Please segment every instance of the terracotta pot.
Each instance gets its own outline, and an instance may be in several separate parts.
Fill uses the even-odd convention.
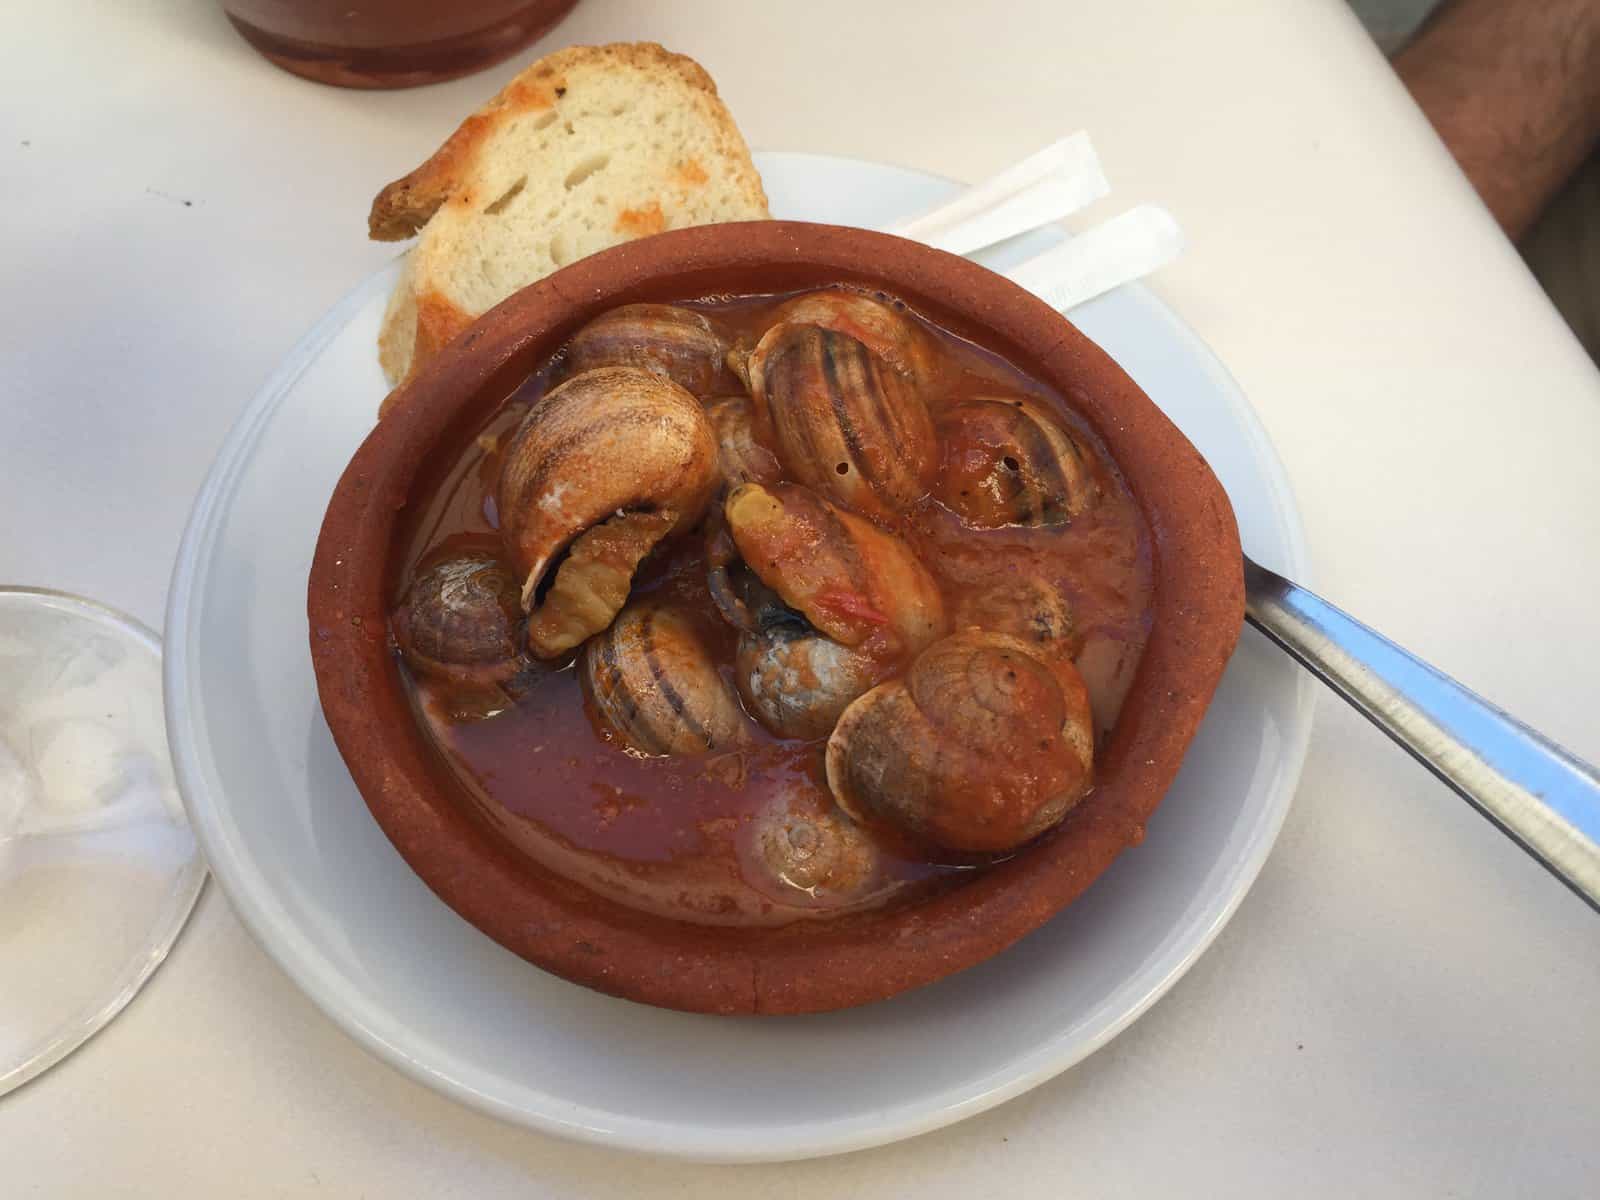
[[[630,243],[585,259],[516,294],[477,321],[407,386],[352,460],[333,496],[317,546],[308,589],[311,644],[321,700],[332,733],[370,810],[401,854],[438,895],[469,922],[524,958],[578,983],[645,1003],[707,1013],[803,1013],[864,1004],[940,978],[998,953],[1072,902],[1125,848],[1138,844],[1210,701],[1242,625],[1243,589],[1238,530],[1226,494],[1198,452],[1114,363],[1060,315],[1010,282],[966,260],[883,234],[785,221],[687,228]],[[581,325],[604,310],[625,303],[809,288],[840,282],[878,286],[1056,388],[1096,429],[1144,511],[1154,539],[1153,629],[1141,665],[1098,767],[1099,784],[1055,832],[968,882],[909,906],[766,930],[695,926],[630,910],[532,864],[470,813],[446,767],[413,716],[386,630],[401,515],[438,447],[453,447]]]

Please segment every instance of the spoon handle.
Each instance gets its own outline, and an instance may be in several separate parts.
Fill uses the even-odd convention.
[[[1593,906],[1600,910],[1600,772],[1533,730],[1312,593],[1245,558],[1247,619],[1327,684]]]

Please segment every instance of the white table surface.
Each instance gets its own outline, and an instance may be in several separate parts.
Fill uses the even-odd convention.
[[[250,940],[213,886],[168,963],[120,1019],[69,1061],[0,1103],[0,1193],[9,1196],[1018,1196],[1199,1195],[1594,1196],[1600,1174],[1600,924],[1589,910],[1337,701],[1323,701],[1302,785],[1276,851],[1226,933],[1169,996],[1108,1048],[1052,1083],[955,1128],[877,1151],[789,1166],[719,1168],[660,1161],[569,1144],[499,1124],[441,1098],[368,1057],[318,1013]],[[697,56],[715,76],[753,146],[863,155],[974,179],[1067,130],[1092,130],[1114,185],[1111,207],[1157,199],[1179,215],[1192,246],[1155,286],[1227,362],[1266,421],[1299,495],[1321,591],[1593,760],[1600,757],[1600,380],[1353,19],[1336,0],[1042,0],[1037,4],[806,2],[771,4],[589,0],[546,44],[648,37]],[[63,0],[14,8],[0,43],[0,579],[85,592],[160,625],[171,563],[193,494],[233,418],[301,332],[394,250],[364,241],[364,215],[375,188],[414,165],[515,66],[439,87],[389,94],[329,90],[277,72],[236,39],[211,0]]]

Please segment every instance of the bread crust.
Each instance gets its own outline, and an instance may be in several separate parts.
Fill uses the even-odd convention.
[[[670,77],[707,99],[698,109],[711,128],[716,151],[735,165],[736,188],[742,205],[754,214],[767,215],[767,198],[743,137],[721,100],[709,74],[694,60],[649,42],[568,47],[531,64],[482,107],[467,117],[435,153],[410,173],[384,187],[374,199],[368,217],[370,238],[394,242],[418,235],[446,203],[475,204],[484,149],[505,124],[525,114],[545,112],[555,106],[567,87],[568,77],[591,71],[622,71]],[[391,384],[398,384],[482,314],[465,311],[432,281],[425,242],[414,251],[387,311],[379,337],[379,360]],[[613,229],[620,241],[662,230],[666,221],[658,204],[620,213]],[[681,173],[692,182],[705,183],[704,169],[691,162]]]

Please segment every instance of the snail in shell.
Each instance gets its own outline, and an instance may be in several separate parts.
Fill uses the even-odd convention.
[[[1100,495],[1089,453],[1043,406],[1023,398],[982,398],[955,404],[941,414],[937,423],[942,452],[941,465],[934,490],[937,498],[969,524],[980,528],[1063,525],[1092,506]]]
[[[825,751],[828,783],[842,809],[860,822],[889,825],[921,841],[953,851],[995,853],[1013,850],[1055,825],[1084,796],[1092,781],[1093,732],[1086,687],[1069,662],[1042,656],[1025,642],[1004,634],[969,629],[938,640],[917,656],[904,676],[882,683],[853,702],[836,724]]]
[[[938,636],[945,628],[944,605],[935,582],[904,542],[794,484],[746,484],[731,493],[723,505],[724,524],[708,549],[710,592],[726,620],[740,630],[735,679],[747,709],[769,730],[782,737],[809,739],[825,737],[844,708],[888,673],[898,661]]]
[[[519,580],[521,608],[529,613],[528,641],[534,655],[555,658],[608,626],[626,601],[637,565],[663,540],[698,523],[719,481],[716,435],[699,401],[666,377],[637,367],[604,367],[578,374],[543,396],[527,413],[507,446],[496,493],[502,538]]]
[[[719,468],[726,486],[732,488],[748,482],[769,484],[777,482],[782,476],[782,469],[775,455],[755,438],[753,406],[747,396],[731,395],[708,400],[705,411],[717,438]]]
[[[581,682],[597,722],[627,746],[645,755],[694,755],[739,747],[748,741],[750,728],[737,698],[719,670],[704,632],[693,614],[681,608],[645,600],[627,605],[605,631],[586,642],[580,662]]]
[[[736,570],[733,586],[741,595],[730,619],[741,630],[735,658],[735,683],[747,711],[771,732],[781,737],[810,740],[826,737],[845,708],[884,676],[888,664],[865,649],[846,646],[818,632],[801,614],[790,607],[741,564]]]
[[[839,910],[882,894],[886,882],[880,872],[882,853],[870,836],[845,815],[819,786],[807,783],[792,794],[781,794],[757,812],[748,833],[751,864],[746,869],[758,885],[778,899],[815,908]]]
[[[520,610],[516,578],[492,555],[480,552],[441,560],[415,576],[390,624],[406,664],[420,675],[447,682],[480,687],[503,684],[517,674],[524,664],[519,649]]]
[[[777,310],[769,329],[784,323],[814,325],[846,335],[862,343],[918,389],[927,387],[932,375],[933,352],[926,333],[898,302],[877,298],[860,291],[840,287],[804,293],[785,302]],[[732,351],[729,356],[730,367],[748,383],[748,349]]]
[[[811,740],[827,736],[850,703],[873,686],[883,674],[883,664],[868,653],[835,642],[801,622],[775,622],[755,632],[741,636],[736,657],[736,682],[747,709],[769,730],[781,737]]]
[[[1013,636],[1042,652],[1070,656],[1077,646],[1079,639],[1069,604],[1058,587],[1049,581],[1028,575],[1012,576],[963,591],[954,608],[952,624],[955,628],[976,627]]]
[[[705,315],[687,308],[664,304],[641,303],[626,305],[601,314],[580,329],[566,346],[571,375],[602,367],[624,366],[649,370],[675,382],[696,396],[707,396],[727,378],[728,341]]]
[[[789,321],[770,328],[748,357],[747,372],[757,428],[775,451],[788,476],[865,516],[883,518],[904,510],[928,493],[938,461],[933,421],[916,383],[856,337],[818,325]]]

